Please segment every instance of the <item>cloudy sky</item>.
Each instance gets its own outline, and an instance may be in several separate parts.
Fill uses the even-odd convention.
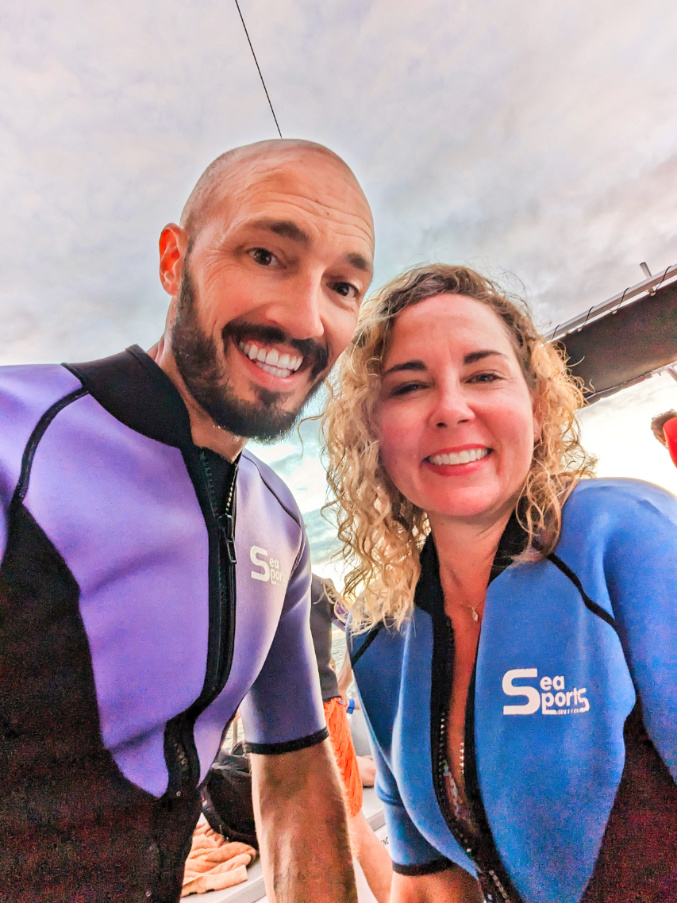
[[[347,158],[373,204],[377,233],[377,283],[410,264],[432,259],[466,263],[522,286],[540,324],[553,326],[641,280],[642,260],[655,272],[677,261],[677,6],[662,0],[566,0],[417,0],[240,0],[283,134],[324,142]],[[157,279],[156,240],[164,224],[175,219],[200,172],[223,149],[277,134],[233,0],[190,4],[169,0],[59,0],[27,0],[0,10],[0,324],[0,363],[85,359],[117,351],[132,342],[150,346],[162,329],[166,299]],[[628,450],[627,435],[641,431],[654,407],[676,406],[677,384],[665,375],[586,411],[583,430],[602,448],[600,464],[629,473],[662,450],[649,435],[647,448]],[[329,537],[319,518],[322,474],[311,428],[302,468],[296,439],[266,453],[295,486],[317,543]]]

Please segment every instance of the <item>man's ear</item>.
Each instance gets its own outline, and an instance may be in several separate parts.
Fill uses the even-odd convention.
[[[166,292],[172,297],[176,297],[180,286],[185,254],[188,243],[188,239],[186,231],[178,225],[170,223],[162,230],[159,241],[160,264],[159,269],[160,280]]]

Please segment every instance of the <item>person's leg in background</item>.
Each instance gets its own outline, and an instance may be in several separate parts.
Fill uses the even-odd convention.
[[[369,887],[379,903],[388,903],[392,878],[392,863],[387,850],[375,835],[362,811],[362,781],[345,708],[339,697],[324,702],[325,714],[331,743],[344,787],[349,814],[349,828],[354,853],[363,871]]]

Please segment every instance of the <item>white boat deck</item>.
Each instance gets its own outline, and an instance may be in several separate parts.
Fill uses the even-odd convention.
[[[214,891],[199,895],[192,895],[183,899],[190,902],[203,903],[265,903],[266,897],[260,860],[258,859],[248,870],[248,882],[220,891]],[[364,788],[363,811],[372,828],[382,842],[386,843],[384,817],[382,805],[378,799],[373,788]],[[358,888],[358,898],[361,903],[372,903],[375,899],[370,892],[358,867],[356,873]]]

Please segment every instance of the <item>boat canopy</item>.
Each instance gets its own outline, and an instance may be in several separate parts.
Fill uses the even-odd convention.
[[[572,374],[583,380],[587,405],[613,394],[650,376],[665,367],[677,381],[677,369],[672,367],[677,361],[677,265],[668,268],[659,275],[650,277],[604,303],[592,308],[585,313],[557,327],[548,338],[564,347]]]

